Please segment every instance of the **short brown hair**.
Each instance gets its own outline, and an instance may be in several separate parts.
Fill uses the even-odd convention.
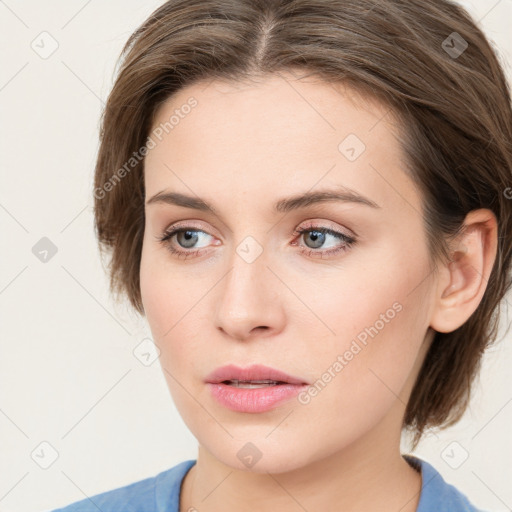
[[[483,350],[496,339],[499,322],[499,304],[511,286],[511,219],[512,119],[510,90],[498,57],[485,36],[462,7],[448,0],[171,0],[162,5],[132,34],[121,53],[122,63],[102,116],[101,140],[95,173],[95,226],[102,255],[109,251],[110,289],[116,294],[126,294],[133,307],[143,315],[139,276],[144,226],[144,159],[132,156],[145,145],[158,107],[179,89],[203,79],[238,80],[280,71],[300,69],[333,83],[345,83],[381,101],[399,118],[402,129],[402,147],[411,177],[422,193],[424,223],[433,262],[449,260],[448,240],[459,233],[468,211],[481,208],[491,209],[498,221],[498,253],[483,297],[476,311],[461,327],[450,333],[436,332],[405,410],[404,426],[414,431],[416,445],[427,426],[448,427],[462,417],[470,396],[471,385],[479,369]]]

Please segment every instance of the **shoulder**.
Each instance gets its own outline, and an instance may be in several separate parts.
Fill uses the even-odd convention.
[[[406,460],[414,467],[421,470],[422,480],[422,488],[419,502],[417,512],[485,512],[472,504],[464,494],[452,485],[447,483],[436,469],[427,462],[416,457],[406,455]]]
[[[179,496],[181,483],[188,470],[195,464],[196,460],[188,460],[178,464],[171,468],[151,477],[74,502],[62,508],[52,510],[51,512],[96,512],[100,511],[105,512],[143,512],[178,512],[179,506]]]

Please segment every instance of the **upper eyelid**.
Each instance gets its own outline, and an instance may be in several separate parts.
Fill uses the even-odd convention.
[[[321,230],[329,229],[338,233],[342,234],[346,236],[358,236],[355,234],[349,234],[344,232],[344,229],[346,230],[349,228],[345,228],[341,229],[330,225],[328,221],[317,221],[316,223],[313,221],[304,221],[308,225],[300,227],[301,224],[293,230],[296,232],[303,230],[312,230],[316,229]],[[171,233],[182,230],[184,231],[189,230],[199,231],[211,236],[216,236],[210,233],[205,229],[190,224],[191,220],[187,222],[174,224],[164,229],[163,234]]]
[[[319,221],[315,222],[309,220],[305,222],[308,224],[301,227],[301,224],[294,229],[293,233],[301,235],[305,232],[317,230],[320,231],[324,231],[329,235],[339,239],[341,238],[357,240],[359,236],[350,229],[350,233],[345,232],[346,228],[342,229],[329,225],[329,221]],[[169,239],[176,235],[177,233],[189,230],[203,233],[209,236],[215,237],[216,236],[203,229],[190,224],[191,220],[187,222],[174,224],[164,230],[163,234],[155,237],[160,240],[165,239]]]
[[[326,227],[335,230],[341,230],[345,229],[351,231],[351,229],[345,226],[337,227],[338,223],[337,222],[325,219],[321,220],[315,220],[307,219],[298,223],[297,226],[300,226],[305,223],[309,225],[313,225],[312,229],[315,228],[324,228]],[[204,229],[193,224],[196,222],[202,223],[204,221],[201,219],[190,219],[192,220],[178,221],[171,224],[165,228],[165,231],[169,231],[174,229],[178,229],[191,228],[196,230],[208,232],[208,228]],[[213,228],[213,230],[218,231],[217,228]],[[232,233],[231,228],[228,232]],[[316,218],[321,219],[321,216]]]
[[[177,232],[191,230],[200,232],[210,236],[216,236],[202,228],[197,227],[192,225],[184,224],[183,225],[179,224],[177,225],[172,225],[164,230],[163,233],[164,236],[171,233],[175,234]]]

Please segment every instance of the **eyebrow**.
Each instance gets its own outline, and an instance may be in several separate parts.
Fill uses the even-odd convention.
[[[377,203],[363,196],[351,189],[340,186],[338,190],[329,190],[329,189],[303,193],[279,200],[275,204],[273,210],[277,213],[285,213],[295,210],[308,207],[315,204],[331,202],[339,202],[360,204],[375,208],[381,208]],[[145,204],[148,205],[158,203],[169,204],[202,211],[209,211],[218,216],[218,211],[204,199],[175,192],[161,191],[150,198]]]

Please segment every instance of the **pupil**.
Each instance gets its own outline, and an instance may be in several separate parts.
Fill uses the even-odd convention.
[[[313,241],[314,243],[319,242],[321,242],[314,246],[316,248],[321,246],[323,241],[323,237],[326,235],[324,233],[317,231],[313,231],[309,232],[311,233],[310,237]]]
[[[196,243],[198,239],[198,235],[193,231],[187,230],[180,233],[184,235],[185,243],[181,245],[185,246],[183,247],[189,248],[191,247]]]

